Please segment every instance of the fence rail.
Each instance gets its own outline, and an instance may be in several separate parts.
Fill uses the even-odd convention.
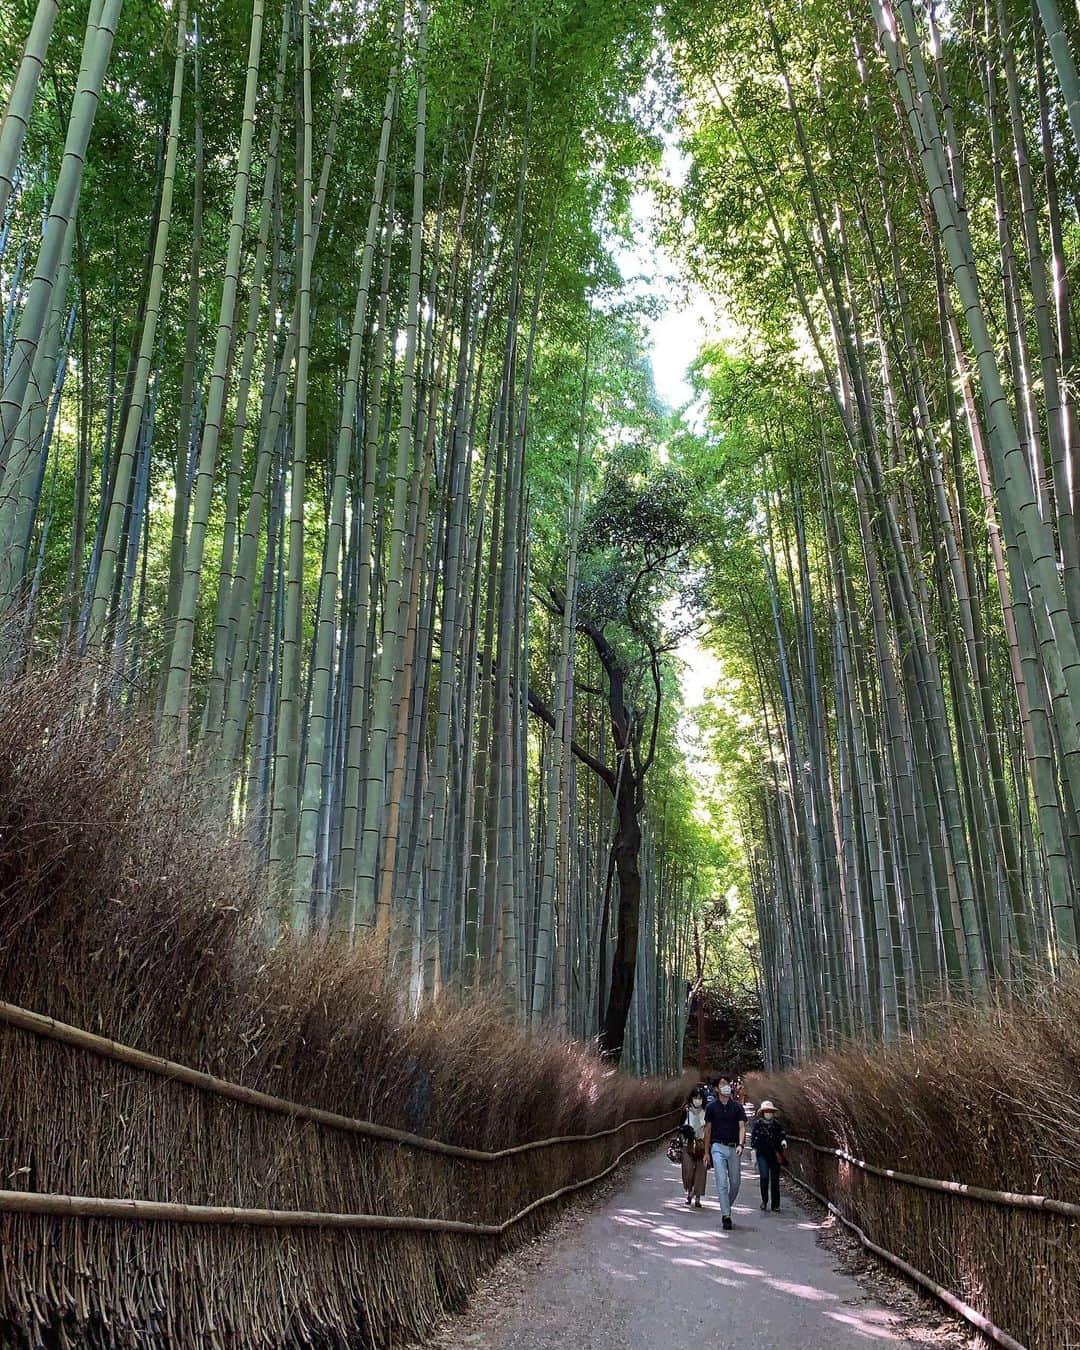
[[[19,1191],[0,1190],[0,1212],[15,1212],[67,1218],[108,1218],[126,1221],[150,1221],[195,1224],[283,1228],[361,1229],[469,1234],[475,1236],[500,1236],[537,1210],[565,1196],[595,1184],[613,1172],[631,1153],[668,1137],[667,1128],[660,1134],[641,1140],[624,1150],[601,1172],[536,1199],[501,1223],[484,1224],[436,1218],[247,1208],[184,1204],[133,1199],[75,1196]]]
[[[920,1284],[1005,1350],[1025,1350],[1025,1344],[1045,1350],[1076,1343],[1069,1333],[1079,1325],[1070,1316],[1080,1253],[1080,1204],[1047,1196],[1000,1190],[922,1176],[873,1164],[842,1148],[827,1146],[807,1137],[788,1134],[794,1165],[787,1168],[793,1180],[814,1195],[868,1250]],[[1005,1243],[1017,1280],[1001,1281],[1000,1243]],[[998,1208],[1000,1215],[992,1224],[969,1205],[954,1204],[955,1199]],[[904,1252],[903,1256],[872,1240],[868,1232]],[[916,1261],[935,1273],[916,1267]]]
[[[354,1118],[268,1094],[121,1043],[21,1007],[0,1000],[0,1022],[116,1062],[247,1105],[345,1132],[399,1145],[419,1151],[484,1163],[492,1162],[554,1146],[595,1140],[611,1136],[632,1125],[651,1123],[671,1116],[672,1110],[645,1117],[632,1118],[600,1131],[548,1138],[496,1150],[483,1150],[452,1144],[374,1122]]]
[[[919,1176],[877,1166],[856,1157],[844,1150],[825,1146],[800,1136],[788,1135],[788,1141],[806,1145],[818,1153],[835,1157],[870,1174],[912,1187],[958,1195],[972,1200],[1004,1206],[1059,1214],[1066,1217],[1080,1219],[1080,1205],[1045,1196],[1001,1191],[973,1186],[963,1183]]]
[[[220,1350],[236,1345],[384,1344],[423,1341],[439,1314],[461,1305],[507,1242],[517,1243],[552,1213],[557,1202],[600,1183],[626,1161],[670,1137],[679,1108],[633,1117],[590,1133],[567,1134],[493,1150],[466,1147],[274,1096],[6,1002],[0,1002],[0,1034],[12,1069],[0,1098],[19,1117],[3,1130],[6,1184],[28,1189],[0,1190],[0,1222],[6,1256],[0,1286],[0,1341],[42,1349],[61,1322],[80,1334],[102,1327],[100,1344],[197,1344]]]
[[[817,1199],[838,1221],[855,1234],[863,1247],[879,1258],[892,1265],[934,1295],[990,1339],[1007,1350],[1028,1350],[1025,1346],[951,1291],[899,1256],[871,1240],[860,1226],[848,1217],[832,1202],[788,1166],[787,1170],[792,1179]],[[788,1142],[806,1143],[824,1153],[836,1152],[799,1137],[788,1135]]]

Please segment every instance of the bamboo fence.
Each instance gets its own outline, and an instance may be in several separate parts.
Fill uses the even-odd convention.
[[[789,1172],[859,1238],[863,1246],[936,1295],[990,1339],[1010,1350],[1057,1350],[1080,1342],[1080,1204],[1047,1196],[1000,1190],[922,1176],[870,1163],[846,1151],[788,1133],[788,1143],[798,1146],[799,1155],[789,1166]]]
[[[0,1104],[8,1112],[0,1147],[8,1189],[0,1191],[0,1343],[21,1346],[392,1346],[423,1336],[445,1310],[460,1309],[479,1276],[503,1250],[538,1230],[551,1206],[607,1176],[629,1155],[667,1136],[675,1120],[672,1108],[584,1134],[561,1135],[494,1150],[471,1148],[309,1106],[238,1084],[8,1003],[1,1003],[0,1043],[10,1070]]]

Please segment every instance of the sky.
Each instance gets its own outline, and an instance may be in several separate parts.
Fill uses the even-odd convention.
[[[695,282],[682,275],[678,264],[667,249],[655,241],[656,198],[648,188],[636,190],[631,203],[635,237],[631,246],[617,240],[612,248],[630,292],[661,301],[662,309],[656,317],[646,320],[646,345],[658,395],[672,410],[685,406],[693,395],[687,372],[703,344],[717,334],[720,326],[715,306]],[[707,690],[718,682],[721,671],[716,659],[691,636],[680,645],[677,654],[683,664],[681,683],[685,709],[679,736],[685,750],[691,750],[693,711],[706,701]],[[670,182],[679,183],[687,162],[672,140],[665,145],[662,170]]]
[[[657,203],[650,187],[638,187],[630,204],[635,236],[630,246],[621,240],[613,240],[613,251],[630,294],[659,300],[664,308],[657,318],[647,321],[647,339],[657,392],[671,408],[686,405],[692,395],[686,372],[709,334],[714,308],[698,285],[683,274],[675,258],[656,238]],[[672,138],[666,139],[660,171],[672,185],[680,185],[688,163]]]

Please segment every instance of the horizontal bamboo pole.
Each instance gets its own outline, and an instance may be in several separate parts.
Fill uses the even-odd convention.
[[[448,1219],[230,1207],[0,1190],[0,1212],[36,1214],[65,1218],[86,1218],[271,1228],[310,1228],[452,1233],[476,1236],[500,1236],[535,1211],[569,1194],[598,1183],[615,1170],[631,1153],[666,1138],[668,1131],[638,1142],[623,1151],[603,1171],[537,1199],[500,1224],[480,1224]]]
[[[485,1163],[561,1144],[584,1142],[614,1135],[630,1125],[650,1123],[673,1115],[674,1109],[652,1116],[628,1119],[613,1127],[590,1134],[569,1135],[530,1142],[493,1151],[458,1146],[372,1122],[356,1119],[268,1094],[135,1048],[0,1000],[0,1021],[23,1030],[247,1105],[376,1140],[393,1143],[416,1150]]]
[[[871,1174],[913,1187],[952,1194],[987,1203],[1059,1214],[1072,1218],[1080,1218],[1080,1205],[1045,1196],[1000,1191],[973,1186],[963,1183],[923,1177],[876,1166],[858,1158],[841,1149],[828,1148],[804,1137],[788,1135],[788,1141],[803,1144],[822,1154],[834,1156]]]
[[[901,1271],[911,1279],[929,1291],[993,1341],[1009,1350],[1028,1350],[1025,1346],[947,1289],[897,1255],[873,1242],[858,1225],[848,1218],[828,1199],[788,1167],[787,1171],[791,1179],[811,1194],[846,1227],[855,1233],[864,1248]],[[800,1138],[797,1142],[812,1143]],[[833,1152],[822,1147],[821,1152]]]

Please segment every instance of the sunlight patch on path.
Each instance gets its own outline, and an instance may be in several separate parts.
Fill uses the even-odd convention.
[[[735,1205],[735,1229],[722,1233],[715,1200],[707,1196],[705,1209],[687,1209],[679,1199],[679,1173],[664,1160],[652,1157],[630,1171],[624,1190],[545,1251],[535,1270],[515,1287],[513,1306],[483,1329],[480,1339],[467,1342],[491,1350],[667,1350],[671,1345],[692,1344],[707,1326],[709,1344],[717,1350],[792,1350],[857,1350],[869,1346],[913,1346],[889,1309],[875,1304],[852,1278],[836,1270],[833,1256],[814,1240],[818,1225],[786,1199],[779,1215],[758,1211],[756,1178],[744,1171],[742,1203]]]

